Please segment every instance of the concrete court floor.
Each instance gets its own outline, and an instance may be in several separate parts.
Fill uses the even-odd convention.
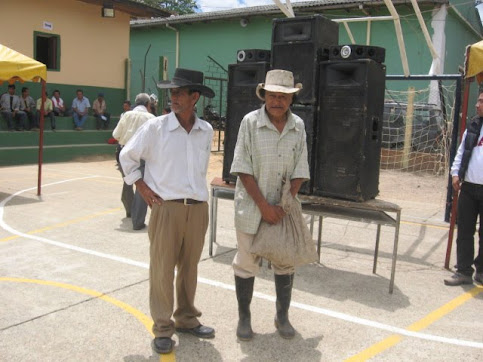
[[[275,295],[272,272],[263,265],[255,284],[256,293],[252,305],[252,322],[256,335],[252,342],[238,342],[236,336],[237,308],[231,264],[236,245],[233,224],[233,202],[219,200],[217,245],[214,258],[209,257],[207,241],[199,267],[197,306],[203,313],[201,322],[216,328],[216,339],[201,340],[189,335],[175,335],[176,347],[173,354],[161,357],[151,350],[148,280],[149,246],[146,230],[133,231],[120,202],[121,178],[112,159],[93,162],[74,162],[43,165],[42,197],[36,197],[37,165],[0,168],[0,361],[155,361],[159,360],[200,361],[338,361],[345,360],[404,361],[481,361],[483,357],[482,286],[445,287],[442,280],[451,274],[443,268],[448,230],[443,218],[441,193],[433,196],[435,187],[444,187],[444,180],[435,186],[431,178],[409,178],[405,182],[398,173],[381,173],[381,197],[403,207],[394,294],[388,294],[394,228],[383,226],[377,274],[371,274],[376,226],[327,218],[324,225],[321,263],[297,268],[290,317],[299,334],[288,342],[277,335],[273,323]],[[207,181],[221,174],[221,155],[213,154]],[[420,197],[408,197],[418,191]],[[453,249],[452,265],[456,257]]]

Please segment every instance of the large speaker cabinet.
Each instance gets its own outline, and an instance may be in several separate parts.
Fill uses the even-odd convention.
[[[338,24],[320,15],[311,16],[279,19],[274,19],[272,25],[272,42],[271,61],[272,69],[282,69],[292,71],[294,75],[295,83],[303,83],[303,88],[297,96],[296,102],[302,104],[316,104],[318,87],[317,83],[318,75],[318,65],[325,50],[327,50],[330,46],[338,44],[338,35],[339,33]]]
[[[362,201],[373,198],[378,195],[381,144],[385,86],[385,66],[372,60],[361,60],[326,62],[320,63],[320,92],[316,155],[316,167],[313,193],[316,195]]]
[[[315,176],[314,168],[315,166],[315,160],[316,132],[317,118],[318,114],[316,106],[308,105],[295,105],[297,104],[291,106],[292,113],[300,117],[304,122],[306,134],[307,148],[308,161],[310,173],[310,180],[304,183],[299,191],[299,193],[308,195],[312,194],[312,190],[313,180]]]
[[[228,67],[228,85],[227,108],[224,148],[223,173],[222,177],[225,182],[236,182],[236,177],[230,174],[231,165],[233,161],[234,153],[240,125],[243,118],[246,114],[261,107],[263,102],[256,96],[255,91],[258,84],[264,82],[266,74],[270,67],[269,62],[248,62],[246,63],[230,64]]]

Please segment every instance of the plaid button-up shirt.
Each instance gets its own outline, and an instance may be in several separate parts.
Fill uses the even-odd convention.
[[[289,111],[287,122],[282,133],[279,132],[269,119],[265,110],[265,105],[261,108],[246,115],[241,122],[234,154],[234,158],[231,168],[231,173],[235,175],[240,173],[253,175],[262,194],[270,204],[275,205],[280,202],[282,186],[282,180],[285,176],[289,180],[298,178],[309,179],[310,175],[307,154],[306,134],[303,120]],[[245,233],[256,234],[261,220],[261,213],[254,201],[248,193],[238,177],[236,185],[235,198],[235,227]]]

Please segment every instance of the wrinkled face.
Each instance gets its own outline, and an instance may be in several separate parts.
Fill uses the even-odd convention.
[[[170,90],[171,98],[171,106],[172,110],[176,113],[182,113],[188,111],[193,111],[194,107],[200,96],[198,92],[194,92],[190,94],[188,88],[179,87],[181,88],[174,88]]]
[[[476,105],[476,110],[479,117],[483,117],[483,93],[479,95]]]
[[[274,92],[266,91],[265,94],[265,107],[268,114],[274,117],[278,118],[284,116],[288,110],[292,102],[293,94],[290,94],[278,92]]]

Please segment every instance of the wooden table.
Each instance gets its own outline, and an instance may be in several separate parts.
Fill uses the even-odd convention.
[[[320,255],[323,223],[323,219],[327,217],[349,220],[359,222],[376,224],[377,228],[373,267],[373,273],[376,273],[381,230],[381,226],[389,226],[395,228],[393,246],[391,276],[389,287],[389,293],[393,293],[397,257],[401,210],[398,205],[378,199],[374,199],[363,202],[357,202],[323,197],[311,195],[297,195],[302,203],[302,212],[312,216],[311,229],[313,233],[313,224],[315,215],[319,217],[319,224],[317,242],[317,250],[320,263]],[[235,192],[235,186],[224,182],[221,178],[214,178],[211,183],[210,224],[209,255],[213,256],[213,243],[216,243],[217,217],[217,211],[218,199],[225,199],[234,200]]]

